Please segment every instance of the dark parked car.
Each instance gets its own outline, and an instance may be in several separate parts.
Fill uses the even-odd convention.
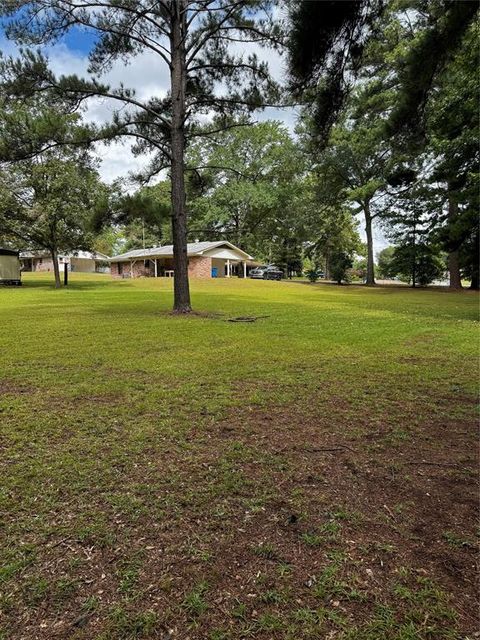
[[[250,270],[250,278],[256,279],[273,280],[280,280],[283,276],[283,271],[279,269],[273,265],[263,265]]]

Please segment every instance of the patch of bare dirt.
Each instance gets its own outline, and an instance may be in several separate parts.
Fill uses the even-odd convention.
[[[2,379],[4,380],[0,380],[0,396],[5,395],[22,395],[34,393],[38,389],[30,384],[15,381],[11,381],[7,379]]]
[[[159,616],[154,630],[138,637],[184,640],[205,640],[216,629],[225,629],[234,640],[244,637],[241,615],[254,625],[256,639],[267,640],[284,637],[260,626],[265,615],[282,615],[323,605],[356,624],[372,615],[376,604],[398,602],[392,590],[407,569],[409,581],[430,579],[447,593],[458,618],[459,633],[466,635],[477,629],[478,594],[475,587],[478,555],[476,532],[478,520],[478,458],[476,424],[426,418],[405,440],[394,441],[388,415],[368,432],[369,416],[361,416],[362,430],[351,431],[339,421],[341,414],[307,412],[298,406],[237,408],[225,420],[197,425],[183,446],[168,445],[144,453],[124,477],[123,493],[138,492],[138,487],[149,487],[142,512],[125,514],[95,496],[96,506],[109,520],[118,539],[108,546],[76,537],[50,541],[42,558],[44,572],[54,581],[70,573],[77,560],[75,595],[58,604],[52,595],[16,619],[13,639],[89,639],[108,627],[112,607],[122,607],[124,612],[153,611]],[[321,599],[315,591],[333,558],[338,557],[340,579],[362,594],[359,599],[340,593]],[[189,594],[205,582],[206,611],[196,618],[189,607]],[[140,559],[131,591],[125,587],[125,565]],[[79,627],[76,623],[90,597],[98,602]],[[110,637],[123,637],[117,630]]]

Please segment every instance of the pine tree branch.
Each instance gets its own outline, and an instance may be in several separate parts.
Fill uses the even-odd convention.
[[[121,11],[135,15],[149,23],[157,29],[165,36],[169,38],[169,32],[164,29],[163,25],[158,22],[151,17],[152,11],[156,4],[160,4],[166,13],[171,13],[168,4],[162,0],[157,0],[157,2],[152,2],[146,9],[141,10],[133,5],[120,4],[117,0],[113,6],[111,2],[87,2],[78,4],[69,0],[61,0],[55,4],[58,6],[65,5],[71,8],[71,11],[89,9],[104,9],[108,10],[117,9]],[[88,26],[97,29],[97,22],[91,21]],[[51,2],[47,1],[43,3],[46,7],[51,7]]]
[[[228,69],[242,69],[249,70],[262,76],[266,79],[270,77],[268,73],[263,71],[258,67],[254,65],[246,63],[240,62],[235,63],[223,62],[219,61],[218,63],[202,64],[197,65],[193,67],[187,68],[188,72],[194,72],[199,70],[203,71],[209,69],[215,70]]]
[[[149,37],[140,35],[140,34],[135,35],[133,31],[135,24],[133,24],[128,28],[129,38],[144,47],[159,55],[169,68],[171,68],[171,61],[169,57],[170,53],[168,49],[157,41]],[[126,30],[120,31],[111,26],[106,27],[102,27],[96,22],[83,20],[76,16],[72,13],[73,22],[70,24],[80,24],[87,27],[94,28],[95,30],[105,34],[113,34],[120,37],[123,37]],[[168,32],[162,30],[162,33],[168,37]]]
[[[200,38],[196,40],[193,38],[191,43],[186,46],[186,62],[187,68],[197,55],[214,35],[220,31],[225,23],[231,18],[237,8],[244,4],[244,0],[239,0],[234,3],[222,18],[211,28],[200,28],[197,34],[200,34]]]
[[[185,170],[188,171],[197,171],[201,169],[211,169],[223,171],[228,171],[233,173],[239,176],[250,180],[252,177],[232,167],[223,166],[219,165],[213,165],[207,164],[209,165],[198,165],[194,167],[186,167]]]
[[[196,99],[188,103],[188,107],[197,106],[233,105],[231,106],[239,105],[247,107],[253,110],[261,108],[288,108],[298,106],[302,104],[293,102],[283,103],[266,102],[262,101],[260,104],[244,100],[218,97],[212,96],[211,98],[205,99]]]
[[[257,122],[247,122],[245,123],[235,123],[230,125],[226,125],[220,128],[215,129],[207,131],[202,131],[191,133],[186,134],[186,138],[203,137],[207,137],[214,134],[223,132],[232,129],[242,127],[249,127],[253,125],[257,124]]]

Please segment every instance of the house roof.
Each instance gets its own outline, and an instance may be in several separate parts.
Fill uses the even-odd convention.
[[[10,249],[8,248],[4,248],[0,247],[0,255],[19,256],[19,251]]]
[[[133,250],[110,258],[110,262],[120,262],[141,259],[160,257],[169,257],[173,256],[173,245],[166,245],[145,249]],[[240,249],[228,241],[218,241],[214,242],[196,242],[187,244],[187,256],[200,256],[213,249],[221,247],[226,247],[239,253],[241,258],[247,260],[252,259],[252,256]]]
[[[59,251],[58,253],[59,257],[79,258],[84,259],[90,259],[98,261],[108,261],[111,259],[104,254],[97,252],[93,252],[78,250],[80,251],[65,252]],[[47,251],[38,250],[40,251],[25,251],[20,251],[20,259],[27,258],[31,258],[50,257],[50,253]]]

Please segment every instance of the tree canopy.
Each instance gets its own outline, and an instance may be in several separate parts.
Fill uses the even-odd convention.
[[[24,248],[49,250],[53,262],[56,287],[60,286],[57,257],[59,250],[67,252],[93,248],[93,217],[96,207],[100,206],[106,192],[89,157],[83,152],[70,152],[64,149],[62,151],[52,150],[39,157],[18,163],[8,170],[4,168],[0,169],[0,233],[16,239]]]
[[[478,255],[478,124],[479,120],[478,41],[477,8],[474,3],[406,1],[402,2],[345,4],[345,18],[339,25],[339,51],[344,53],[335,85],[327,84],[329,65],[315,62],[313,33],[332,3],[298,3],[292,13],[294,53],[291,57],[291,72],[301,84],[304,104],[301,133],[306,139],[311,162],[322,177],[324,204],[355,205],[364,218],[367,241],[367,284],[374,284],[373,224],[380,221],[387,230],[409,223],[411,207],[420,208],[425,222],[424,239],[431,247],[439,243],[447,253],[451,286],[461,287],[461,273],[469,273],[474,286],[478,286],[474,261]],[[323,116],[319,105],[327,104],[328,119]],[[350,18],[356,27],[348,28]]]
[[[93,142],[132,138],[134,153],[149,160],[135,178],[141,186],[134,192],[118,182],[108,193],[102,186],[89,229],[103,234],[103,243],[130,248],[170,242],[174,245],[174,309],[180,313],[191,310],[186,249],[187,239],[228,239],[266,262],[277,262],[287,273],[300,272],[306,257],[332,276],[334,264],[346,267],[362,251],[356,223],[360,216],[366,241],[366,284],[375,285],[373,231],[380,226],[398,249],[446,255],[451,287],[461,288],[463,276],[478,288],[479,80],[477,71],[479,41],[476,4],[454,0],[351,0],[316,2],[294,0],[285,7],[272,0],[163,0],[159,3],[118,1],[85,3],[68,0],[13,0],[0,6],[7,35],[25,47],[18,56],[0,60],[0,154],[4,199],[12,211],[26,211],[13,205],[28,166],[30,181],[40,166],[54,174],[53,162],[76,163],[91,180]],[[113,63],[123,60],[127,64],[144,51],[152,55],[169,71],[168,91],[143,97],[126,85],[109,86],[103,79]],[[86,28],[94,37],[86,77],[54,75],[44,48],[62,39],[72,27]],[[251,115],[260,108],[295,104],[300,114],[294,133],[277,121],[255,122]],[[287,54],[288,76],[283,87],[273,78],[261,52],[265,46]],[[97,96],[115,106],[110,121],[98,125],[81,120],[86,104]]]

